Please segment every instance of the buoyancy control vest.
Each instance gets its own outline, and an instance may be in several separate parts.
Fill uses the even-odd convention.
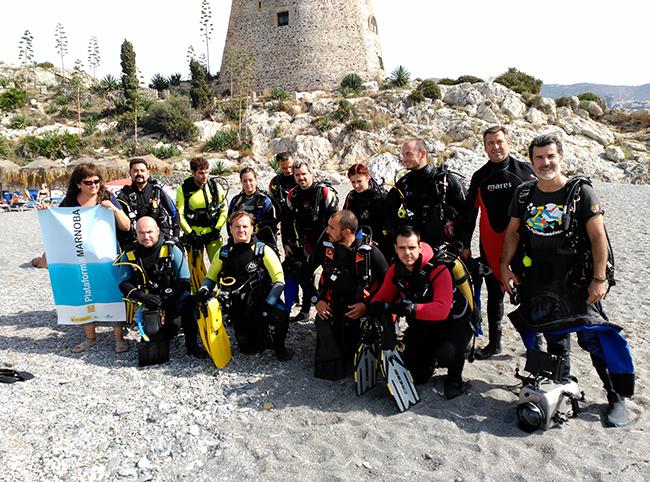
[[[184,198],[184,217],[191,226],[204,227],[215,227],[221,213],[225,207],[225,198],[220,191],[218,182],[216,178],[210,178],[200,189],[203,193],[206,206],[201,208],[196,208],[191,205],[190,198],[197,190],[197,187],[193,177],[189,177],[182,183],[182,190]]]
[[[593,277],[593,259],[590,241],[586,231],[586,226],[579,222],[578,211],[582,201],[580,194],[584,185],[592,186],[590,179],[584,176],[575,176],[568,181],[566,185],[567,196],[564,205],[565,209],[562,218],[561,228],[564,233],[564,245],[557,251],[576,258],[566,274],[565,283],[566,287],[588,287]],[[525,270],[527,253],[529,250],[530,234],[521,223],[519,231],[521,242],[521,248],[514,263],[514,271],[521,273]],[[615,260],[613,250],[609,236],[605,227],[608,251],[605,276],[608,282],[608,291],[616,284],[615,275]],[[531,203],[533,194],[537,185],[537,181],[530,181],[523,186],[518,194],[519,212],[525,212],[526,207]]]

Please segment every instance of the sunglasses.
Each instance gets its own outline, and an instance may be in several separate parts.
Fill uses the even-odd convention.
[[[82,183],[83,184],[87,186],[99,185],[101,182],[98,178],[97,180],[93,180],[81,181]]]

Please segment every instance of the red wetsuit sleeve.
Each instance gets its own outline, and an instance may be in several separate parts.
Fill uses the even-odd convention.
[[[393,283],[393,279],[395,270],[395,266],[393,263],[389,268],[385,276],[382,284],[377,293],[373,297],[371,302],[385,302],[390,304],[394,301],[398,294],[398,289]]]
[[[453,298],[453,292],[452,279],[448,269],[442,265],[434,269],[430,276],[432,280],[433,301],[425,303],[420,303],[416,304],[416,319],[426,321],[443,321],[447,319],[451,309]]]

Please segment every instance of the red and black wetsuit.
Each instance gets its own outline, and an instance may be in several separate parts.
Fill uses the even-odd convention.
[[[488,264],[494,274],[486,276],[486,284],[488,295],[487,312],[490,331],[490,344],[495,335],[500,338],[500,321],[503,316],[503,299],[504,293],[500,283],[500,259],[504,243],[505,231],[510,219],[508,210],[511,199],[517,187],[523,183],[535,178],[530,162],[524,162],[509,156],[503,161],[498,163],[489,161],[473,174],[468,193],[467,201],[465,239],[464,246],[471,247],[471,239],[476,223],[476,218],[480,208],[481,214],[479,226],[480,242],[480,250],[482,261]]]

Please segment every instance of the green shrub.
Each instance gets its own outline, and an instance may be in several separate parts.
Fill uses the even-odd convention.
[[[60,94],[55,97],[54,102],[56,105],[63,106],[68,105],[69,101],[69,99],[64,95]]]
[[[422,102],[426,99],[425,98],[423,94],[420,90],[416,89],[415,89],[408,95],[407,99],[410,105],[414,105]]]
[[[567,107],[571,108],[572,106],[571,97],[567,96],[563,96],[556,99],[555,100],[556,107]]]
[[[151,146],[146,148],[146,151],[151,154],[160,159],[166,159],[180,155],[182,151],[178,147],[174,145],[164,145],[159,147]]]
[[[404,87],[409,84],[410,78],[410,73],[404,66],[400,65],[394,70],[393,70],[389,78],[389,79],[394,86],[399,88]]]
[[[27,102],[27,95],[25,91],[16,87],[12,87],[0,94],[0,110],[11,111],[24,106]]]
[[[23,129],[33,124],[33,120],[25,115],[17,114],[11,120],[9,126],[12,129]]]
[[[191,106],[196,109],[199,108],[205,108],[211,103],[212,95],[208,82],[208,74],[205,67],[201,63],[194,59],[190,60],[191,79],[190,96],[191,102]]]
[[[543,80],[537,79],[514,68],[509,68],[506,72],[497,77],[495,81],[520,94],[527,92],[534,94],[540,94]]]
[[[98,119],[95,115],[92,115],[88,116],[84,123],[84,135],[88,136],[93,134],[95,130],[98,123]]]
[[[224,151],[228,149],[237,149],[239,146],[239,138],[237,130],[231,128],[222,130],[213,135],[206,143],[203,149],[205,151]]]
[[[10,86],[13,82],[10,78],[4,76],[0,76],[0,88],[6,88]]]
[[[0,158],[9,158],[13,150],[10,142],[7,138],[2,135],[0,135]]]
[[[580,93],[577,97],[581,101],[593,101],[597,103],[601,107],[603,111],[607,111],[607,103],[603,97],[591,92]]]
[[[107,148],[112,149],[118,146],[119,146],[120,142],[116,137],[110,136],[108,137],[104,137],[102,140],[102,145]]]
[[[434,81],[430,80],[423,80],[417,87],[415,90],[422,94],[423,98],[428,98],[434,100],[441,98],[441,92],[439,87]]]
[[[346,124],[346,129],[353,131],[361,130],[362,131],[366,131],[370,130],[371,126],[370,122],[365,119],[356,117]]]
[[[188,141],[194,139],[197,134],[197,129],[193,122],[193,113],[190,107],[187,97],[176,95],[172,95],[163,102],[153,105],[144,117],[142,121],[142,126],[146,132],[153,133],[161,133],[171,140],[182,141]]]
[[[464,75],[457,77],[459,78],[455,80],[457,84],[464,83],[471,83],[471,84],[484,82],[484,80],[480,78],[470,75]]]
[[[180,86],[182,75],[179,73],[175,73],[170,75],[169,80],[168,78],[169,85],[174,86]]]
[[[292,105],[281,100],[279,100],[274,102],[269,106],[268,110],[271,112],[280,112],[291,113],[292,111]]]
[[[328,130],[332,127],[332,123],[330,118],[327,116],[321,116],[314,118],[312,121],[312,126],[313,126],[320,132],[324,132]]]
[[[271,90],[270,94],[269,96],[271,100],[284,101],[289,99],[290,95],[288,92],[280,87],[274,86]]]
[[[531,107],[539,109],[542,102],[542,96],[538,94],[532,94],[527,92],[523,92],[525,93],[521,94],[524,101],[527,106],[527,107]]]
[[[169,88],[170,83],[168,79],[156,72],[153,76],[149,85],[149,88],[155,89],[159,92]]]
[[[332,113],[332,118],[340,122],[345,122],[352,118],[356,111],[353,104],[346,100],[341,100],[339,103],[338,109]]]
[[[222,160],[218,160],[214,165],[210,171],[210,174],[216,176],[220,176],[229,175],[231,172],[231,170],[227,168],[224,161]]]
[[[448,78],[443,78],[437,81],[438,86],[439,85],[456,85],[456,81],[454,79]]]
[[[54,64],[46,61],[46,62],[37,63],[36,66],[44,69],[50,69],[54,68]]]
[[[16,153],[20,156],[26,158],[33,158],[41,156],[51,159],[60,159],[71,156],[75,157],[79,155],[82,143],[79,137],[73,134],[67,133],[58,134],[56,133],[50,133],[40,137],[36,136],[25,136],[20,140],[16,149]]]
[[[344,77],[340,84],[340,90],[343,94],[344,89],[350,92],[358,93],[361,89],[363,81],[359,75],[355,73],[350,73]]]

